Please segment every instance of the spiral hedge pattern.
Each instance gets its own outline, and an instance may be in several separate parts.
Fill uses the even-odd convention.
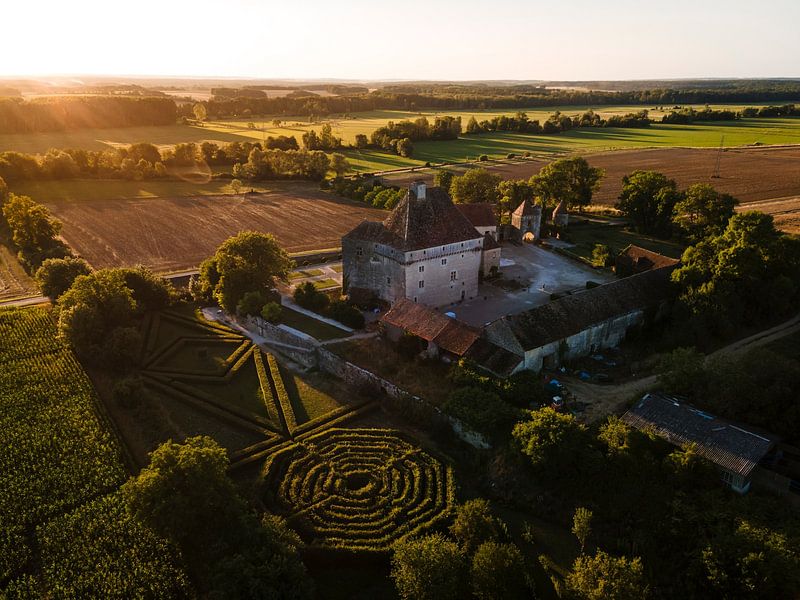
[[[288,517],[290,523],[313,545],[357,551],[382,552],[387,550],[398,540],[429,528],[449,516],[454,504],[454,482],[451,468],[403,438],[399,431],[380,429],[346,429],[330,428],[274,453],[267,464],[265,476],[267,503],[271,509]]]

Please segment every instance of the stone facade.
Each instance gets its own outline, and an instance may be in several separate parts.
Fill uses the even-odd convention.
[[[509,238],[518,242],[525,241],[532,241],[540,238],[542,210],[540,205],[534,205],[531,200],[525,199],[512,214],[511,219],[511,230],[509,233]]]
[[[428,188],[423,184],[415,184],[384,223],[364,222],[342,238],[343,280],[347,293],[367,292],[391,304],[404,297],[434,307],[444,306],[477,297],[479,274],[483,265],[484,236],[456,209],[446,192],[438,188]],[[489,266],[500,263],[494,252],[489,259]]]
[[[564,228],[568,226],[569,220],[569,214],[565,203],[562,199],[558,204],[554,210],[552,215],[553,223],[555,226]]]

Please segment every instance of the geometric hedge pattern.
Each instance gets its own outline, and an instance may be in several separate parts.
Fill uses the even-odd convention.
[[[143,375],[148,386],[232,426],[256,432],[264,440],[231,454],[231,469],[265,460],[262,472],[263,500],[273,512],[286,516],[289,522],[312,547],[361,552],[385,552],[398,540],[430,528],[449,516],[454,506],[455,488],[452,469],[394,430],[341,428],[343,424],[377,408],[374,399],[342,407],[307,422],[298,422],[275,357],[252,344],[249,339],[224,326],[168,311],[148,315],[144,324]]]
[[[454,504],[455,487],[451,468],[405,439],[399,431],[380,429],[351,429],[329,428],[273,453],[265,466],[266,503],[273,511],[288,517],[289,523],[314,545],[353,551],[383,552],[389,550],[396,541],[429,528],[449,516]]]

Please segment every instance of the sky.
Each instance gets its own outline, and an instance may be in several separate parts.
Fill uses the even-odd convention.
[[[135,2],[114,0],[0,0],[4,24],[0,42],[0,76],[93,74],[279,78],[334,78],[364,80],[420,79],[605,80],[718,77],[800,77],[800,1],[705,0],[654,2],[643,0],[329,0],[139,0]]]

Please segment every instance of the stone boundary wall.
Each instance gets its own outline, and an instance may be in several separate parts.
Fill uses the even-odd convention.
[[[320,369],[341,379],[351,385],[357,386],[366,384],[379,387],[388,395],[393,398],[410,398],[417,402],[425,404],[447,420],[453,431],[461,440],[478,449],[488,449],[492,446],[481,434],[470,429],[466,424],[452,416],[444,414],[438,406],[433,405],[424,399],[410,394],[396,385],[367,370],[347,361],[323,347],[317,347],[318,365]]]

